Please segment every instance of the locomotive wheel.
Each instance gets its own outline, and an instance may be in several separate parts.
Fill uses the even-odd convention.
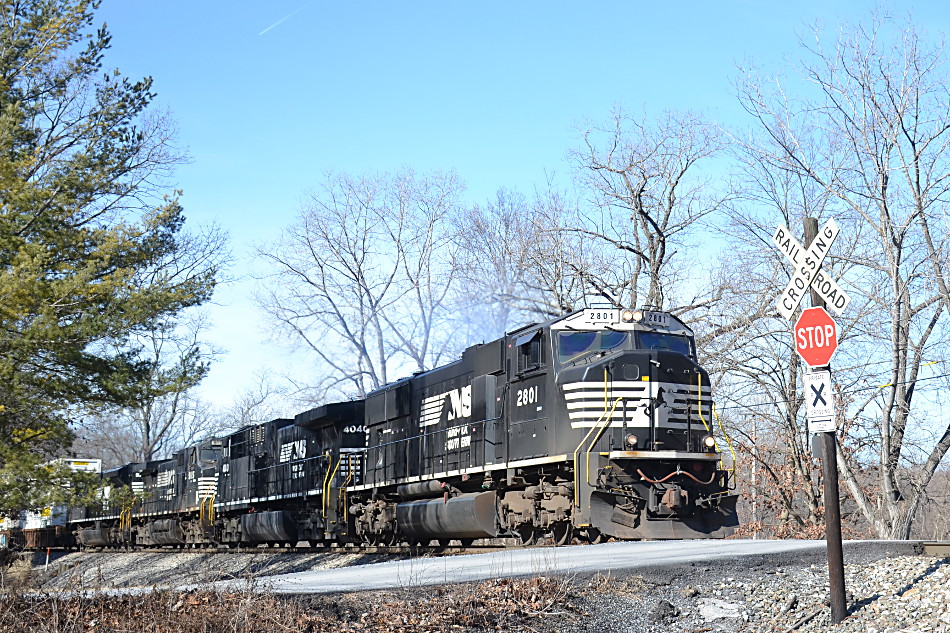
[[[598,529],[593,527],[590,527],[585,530],[585,540],[589,543],[593,544],[597,544],[605,542],[606,538]]]
[[[555,546],[561,546],[569,544],[571,542],[573,535],[573,524],[568,521],[561,521],[559,522],[555,522],[552,526],[553,541]]]
[[[515,531],[521,545],[524,546],[529,546],[537,543],[538,533],[533,524],[529,523],[523,523],[516,528]]]

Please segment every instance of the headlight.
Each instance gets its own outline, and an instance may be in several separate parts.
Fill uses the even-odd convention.
[[[643,317],[644,316],[642,311],[640,310],[634,310],[631,315],[631,317],[634,322],[638,322],[642,321]]]
[[[624,309],[621,313],[621,320],[624,322],[631,322],[634,317],[634,311],[628,309]]]
[[[708,435],[703,438],[702,442],[704,446],[708,449],[713,449],[717,443],[715,439],[712,435]]]
[[[638,441],[636,434],[629,434],[624,438],[624,442],[626,446],[632,448],[636,446]]]

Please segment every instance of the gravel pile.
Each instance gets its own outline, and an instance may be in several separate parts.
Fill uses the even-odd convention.
[[[814,565],[804,569],[778,570],[759,580],[745,581],[727,579],[715,586],[713,594],[727,600],[735,598],[740,610],[739,617],[748,620],[746,631],[833,631],[871,633],[950,632],[950,560],[918,556],[886,559],[867,564],[845,566],[845,581],[848,597],[849,616],[835,628],[831,625],[827,576],[827,568]]]
[[[827,568],[819,565],[738,571],[734,568],[725,578],[719,570],[699,569],[694,576],[672,578],[668,584],[651,582],[635,591],[628,581],[622,591],[608,591],[605,587],[589,586],[577,605],[592,616],[592,622],[583,622],[577,630],[594,631],[609,626],[619,633],[743,632],[756,633],[790,632],[879,633],[950,633],[950,558],[907,556],[845,566],[849,616],[837,626],[831,624]]]

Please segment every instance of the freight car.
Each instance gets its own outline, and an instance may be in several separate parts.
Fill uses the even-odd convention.
[[[70,519],[77,543],[86,547],[141,547],[308,543],[412,544],[511,536],[526,546],[546,536],[561,545],[576,537],[593,543],[607,537],[625,539],[720,538],[730,535],[738,524],[732,471],[724,467],[713,430],[709,375],[697,364],[694,333],[673,315],[662,311],[591,308],[542,324],[527,326],[492,342],[467,348],[458,361],[384,386],[362,400],[324,405],[296,416],[256,425],[184,449],[168,460],[127,465],[103,475],[111,487],[127,490],[126,500],[73,510]]]
[[[0,517],[0,549],[23,549],[38,550],[54,547],[68,547],[74,544],[74,535],[67,523],[69,509],[63,504],[44,507],[38,510],[23,510],[13,517]],[[82,459],[62,458],[53,461],[75,472],[99,474],[101,470],[101,459]]]

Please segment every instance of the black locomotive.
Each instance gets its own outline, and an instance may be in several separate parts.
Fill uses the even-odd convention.
[[[723,467],[712,431],[712,403],[708,374],[697,364],[693,332],[670,313],[593,308],[542,324],[525,327],[495,341],[467,348],[457,362],[386,385],[362,400],[326,405],[295,416],[249,427],[180,451],[170,460],[124,466],[104,474],[110,485],[130,492],[123,503],[71,510],[70,520],[77,542],[84,546],[171,546],[308,542],[312,545],[351,542],[373,544],[470,542],[478,538],[513,537],[528,545],[544,535],[563,545],[575,536],[594,543],[606,537],[625,539],[723,538],[738,526],[732,471]]]

